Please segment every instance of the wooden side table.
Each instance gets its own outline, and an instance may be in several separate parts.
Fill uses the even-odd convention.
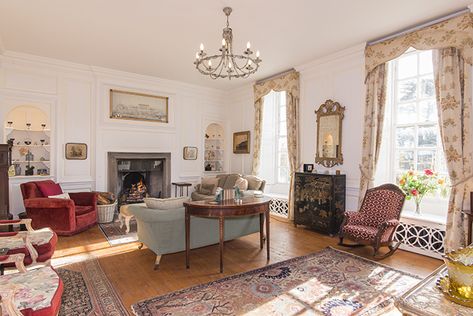
[[[183,193],[184,186],[186,189],[186,196],[188,196],[189,192],[189,187],[192,186],[192,183],[184,182],[172,182],[172,186],[173,184],[175,187],[175,195],[177,198],[178,187],[179,189],[179,195],[181,198],[184,194]]]
[[[223,273],[223,256],[224,234],[224,220],[228,217],[235,217],[256,215],[260,215],[260,247],[262,250],[265,239],[263,229],[265,221],[266,227],[266,238],[267,260],[270,261],[270,219],[269,206],[271,199],[266,197],[258,198],[252,197],[242,198],[241,203],[238,203],[233,200],[225,200],[218,204],[208,201],[196,201],[184,203],[185,209],[185,223],[186,245],[186,268],[190,268],[189,258],[190,252],[190,217],[193,216],[208,218],[219,218],[219,234],[220,256],[220,273]]]

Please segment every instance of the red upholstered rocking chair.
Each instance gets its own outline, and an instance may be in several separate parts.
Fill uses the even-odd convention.
[[[367,245],[373,246],[374,250],[374,259],[378,260],[383,259],[393,254],[399,246],[401,242],[394,242],[393,237],[399,222],[400,216],[405,199],[405,195],[400,188],[393,184],[385,184],[380,186],[367,190],[361,206],[358,212],[347,211],[339,233],[340,240],[339,245],[350,247],[355,247]],[[378,255],[379,248],[383,246],[389,247],[389,252],[383,255]],[[357,243],[355,244],[347,244],[343,243],[344,237]]]
[[[35,229],[50,227],[57,235],[66,236],[73,235],[86,230],[96,224],[97,216],[97,194],[92,192],[69,193],[70,199],[48,198],[48,196],[52,196],[63,193],[59,185],[49,179],[45,181],[39,181],[24,183],[20,185],[26,211],[28,218],[32,218],[32,227]]]

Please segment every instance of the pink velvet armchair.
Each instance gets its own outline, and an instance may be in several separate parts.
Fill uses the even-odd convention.
[[[32,228],[37,229],[45,227],[50,227],[57,235],[68,236],[73,235],[86,230],[96,224],[97,215],[96,206],[97,198],[96,193],[89,192],[73,193],[69,193],[70,199],[49,198],[43,194],[38,186],[44,187],[47,186],[59,186],[49,179],[45,181],[36,181],[21,184],[21,190],[27,215],[32,221]]]

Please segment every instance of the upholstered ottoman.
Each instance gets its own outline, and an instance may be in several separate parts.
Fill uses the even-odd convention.
[[[143,207],[147,207],[145,203],[140,203],[136,204],[129,204],[123,205],[120,207],[119,214],[120,227],[121,229],[125,223],[126,229],[126,233],[129,233],[130,229],[130,220],[134,217],[133,213],[130,212],[130,206],[135,205]]]

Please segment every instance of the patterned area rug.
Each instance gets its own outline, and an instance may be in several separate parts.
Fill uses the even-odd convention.
[[[104,316],[114,316],[129,315],[121,301],[102,269],[97,259],[93,259],[86,261],[77,263],[61,268],[56,269],[64,284],[64,292],[60,311],[58,315],[71,316],[83,316],[87,315]]]
[[[137,224],[134,218],[130,221],[130,232],[126,235],[126,228],[125,224],[121,229],[120,226],[120,222],[116,219],[110,223],[100,224],[98,225],[111,246],[134,242],[138,241],[137,232]]]
[[[394,306],[394,299],[419,282],[417,277],[351,254],[331,248],[327,248],[317,253],[295,258],[251,271],[146,300],[132,305],[133,312],[137,315],[257,315],[338,315],[378,315],[399,314]]]

